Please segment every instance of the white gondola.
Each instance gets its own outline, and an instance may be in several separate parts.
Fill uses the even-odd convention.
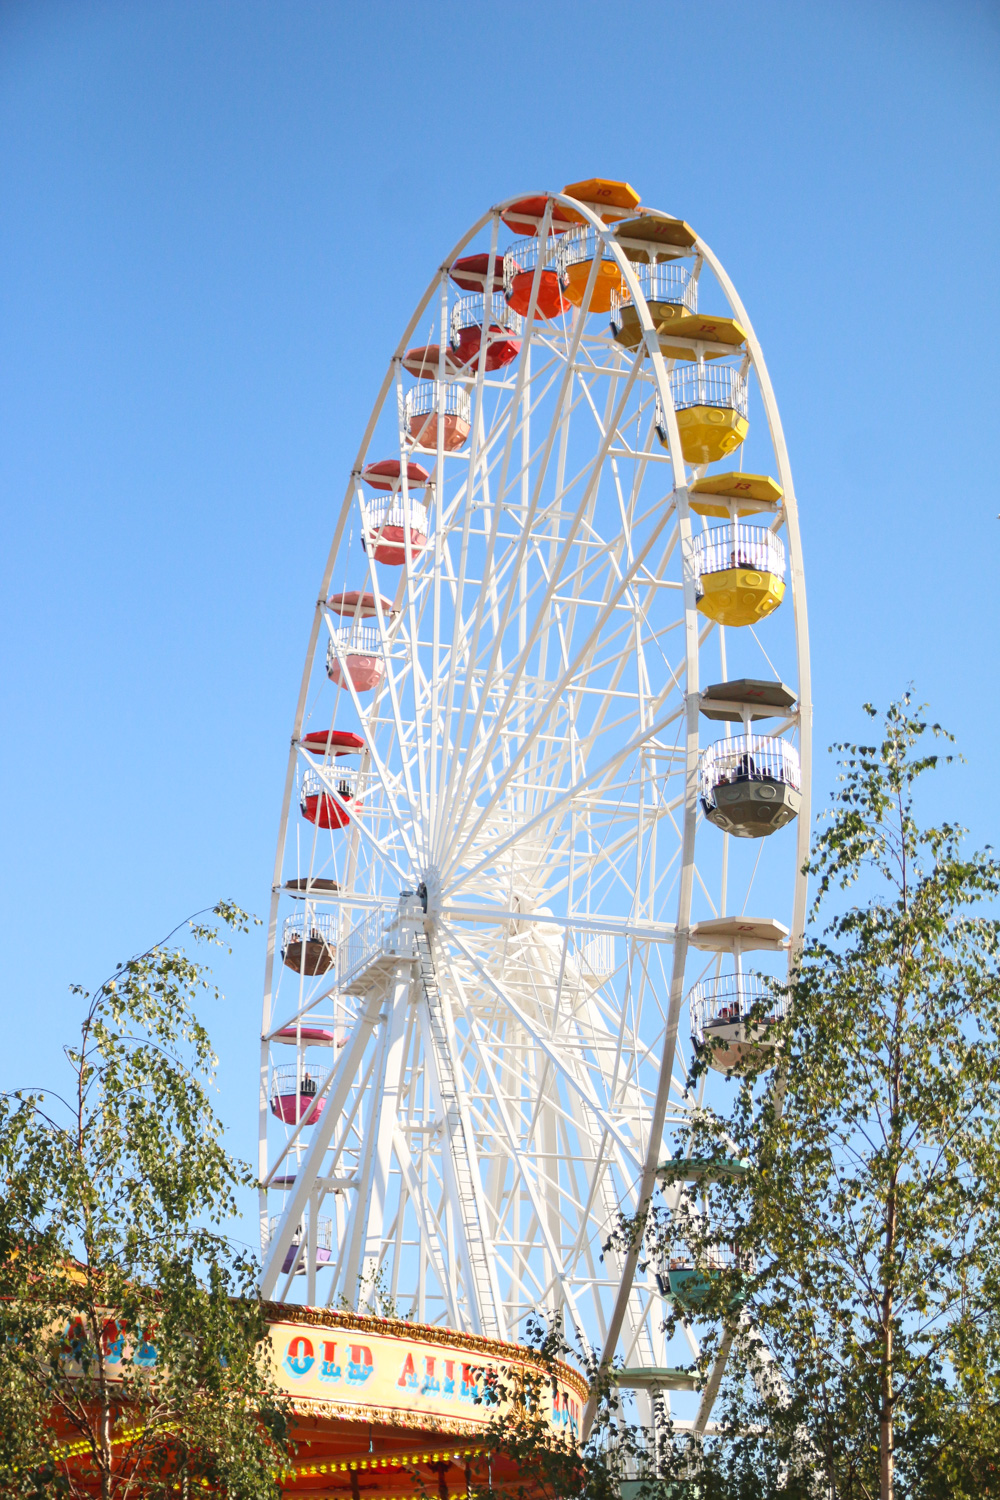
[[[787,995],[780,986],[763,976],[738,967],[736,971],[705,979],[694,986],[689,996],[692,1039],[697,1051],[704,1052],[710,1066],[722,1072],[740,1072],[752,1063],[758,1067],[767,1061],[776,1044],[774,1028],[788,1013]]]

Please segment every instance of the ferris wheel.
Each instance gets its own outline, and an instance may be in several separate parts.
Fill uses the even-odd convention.
[[[663,1299],[684,1300],[684,1266],[639,1268],[638,1255],[604,1252],[620,1212],[633,1216],[657,1192],[672,1204],[694,1177],[665,1156],[707,1094],[688,1092],[691,1055],[712,1042],[708,1090],[724,1090],[756,1042],[746,1014],[795,953],[804,926],[809,817],[810,696],[805,594],[795,496],[777,407],[758,341],[720,261],[685,221],[644,207],[628,184],[596,179],[502,203],[485,214],[442,261],[392,357],[338,509],[296,708],[273,885],[262,1031],[259,1158],[264,1296],[385,1313],[517,1343],[531,1315],[558,1323],[587,1354],[611,1362],[644,1421],[660,1409],[704,1432],[721,1367],[705,1392],[684,1397],[698,1345],[689,1320],[667,1344]]]

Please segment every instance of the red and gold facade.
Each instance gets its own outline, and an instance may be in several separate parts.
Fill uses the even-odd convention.
[[[534,1375],[544,1400],[543,1413],[555,1436],[576,1436],[588,1387],[582,1377],[567,1365],[543,1366],[527,1348],[433,1327],[330,1311],[272,1304],[269,1309],[274,1377],[294,1406],[293,1440],[299,1451],[281,1481],[285,1494],[319,1500],[401,1500],[412,1495],[437,1494],[443,1499],[483,1485],[500,1491],[521,1480],[509,1462],[490,1450],[485,1437],[510,1406],[510,1391]]]

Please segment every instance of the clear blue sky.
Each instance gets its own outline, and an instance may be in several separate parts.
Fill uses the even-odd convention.
[[[983,841],[997,840],[997,390],[1000,11],[994,0],[701,0],[700,4],[519,0],[498,5],[261,0],[3,0],[0,4],[0,228],[4,907],[1,1087],[49,1080],[78,1013],[66,986],[98,981],[111,965],[223,894],[265,913],[291,719],[312,607],[346,473],[391,349],[438,260],[474,218],[503,195],[598,175],[630,179],[648,203],[688,218],[723,257],[759,331],[782,409],[801,506],[811,619],[818,745],[859,732],[861,701],[884,702],[910,680],[959,737],[969,762],[939,799]],[[238,1150],[252,1152],[262,943],[253,939],[219,973],[230,1000],[207,1017],[222,1053],[220,1104]],[[818,757],[818,802],[831,784],[827,756]]]

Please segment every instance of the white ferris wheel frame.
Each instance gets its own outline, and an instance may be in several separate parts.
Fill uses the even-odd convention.
[[[599,915],[591,924],[577,912],[571,918],[574,930],[619,931],[628,936],[672,944],[663,1044],[655,1097],[644,1130],[646,1146],[641,1156],[610,1115],[604,1121],[610,1140],[632,1170],[634,1182],[633,1212],[650,1203],[663,1153],[663,1134],[676,1081],[678,1035],[684,999],[699,810],[700,698],[699,660],[706,621],[698,611],[693,565],[688,466],[684,460],[666,360],[633,263],[614,238],[614,224],[605,224],[593,206],[564,194],[538,194],[547,201],[538,236],[546,244],[556,206],[570,210],[595,232],[606,256],[613,257],[639,317],[641,341],[634,355],[632,380],[643,360],[652,377],[665,425],[673,485],[671,500],[683,564],[683,801],[678,809],[680,858],[674,923],[645,923]],[[321,1088],[327,1110],[305,1148],[307,1125],[295,1125],[278,1163],[298,1157],[296,1175],[273,1233],[269,1229],[266,1191],[262,1192],[261,1233],[266,1250],[261,1284],[264,1295],[273,1296],[282,1281],[287,1296],[293,1271],[282,1278],[281,1264],[295,1242],[296,1226],[316,1216],[320,1192],[335,1191],[336,1177],[322,1177],[324,1159],[333,1133],[365,1065],[374,1078],[397,1078],[404,1049],[402,987],[418,983],[419,966],[410,955],[395,968],[387,990],[374,989],[359,1001],[350,1031]],[[441,307],[441,375],[445,379],[444,356],[450,268],[482,231],[491,225],[488,265],[492,274],[502,214],[525,196],[519,195],[488,210],[457,243],[441,264],[412,316],[393,355],[361,441],[337,521],[315,609],[297,704],[282,803],[267,944],[259,1101],[261,1183],[273,1182],[277,1169],[268,1146],[270,1042],[274,1029],[272,1000],[279,943],[279,913],[292,799],[302,760],[301,741],[321,635],[328,622],[326,599],[348,535],[363,468],[378,422],[395,386],[401,400],[401,363],[415,333],[437,296]],[[795,874],[788,949],[791,962],[801,941],[806,916],[806,863],[809,847],[811,748],[811,694],[805,587],[795,490],[779,413],[759,342],[730,278],[705,242],[695,235],[692,255],[713,273],[746,337],[746,350],[764,408],[783,498],[778,521],[786,532],[790,599],[794,615],[798,705],[787,717],[798,733],[802,780],[802,802],[794,837]],[[470,972],[515,1015],[543,1058],[554,1058],[552,1043],[476,951],[460,925],[464,918],[483,914],[480,905],[469,911],[454,901],[447,906],[447,891],[435,910],[433,892],[429,912],[449,933],[453,959],[464,959],[466,982]],[[635,1246],[615,1263],[616,1289],[603,1327],[588,1347],[603,1364],[624,1353],[626,1363],[643,1363],[636,1326],[635,1280],[640,1251]],[[448,817],[443,788],[435,787],[433,758],[425,762],[419,748],[406,770],[408,799],[421,808],[428,837]],[[401,883],[416,880],[428,851],[407,843],[404,818],[399,817],[401,841],[391,849],[359,820],[354,823],[370,857],[397,871]],[[496,1268],[483,1237],[477,1253],[455,1249],[466,1300],[474,1303],[473,1287],[479,1286],[485,1301],[501,1299]],[[409,1161],[389,1114],[374,1113],[378,1139],[369,1138],[365,1147],[373,1156],[392,1148],[407,1180],[410,1200],[419,1205],[421,1177],[416,1163]],[[706,1431],[729,1345],[723,1349],[690,1427]],[[315,1235],[304,1247],[308,1302],[315,1303],[318,1267]],[[582,1335],[585,1319],[574,1311],[571,1278],[558,1276],[561,1302]],[[532,319],[539,287],[536,269],[525,327],[525,349],[545,331]],[[538,1239],[554,1265],[561,1258],[541,1211],[536,1214]],[[455,1140],[471,1140],[471,1126],[457,1089]],[[513,413],[531,379],[523,356],[509,410]],[[347,1264],[357,1271],[365,1255],[356,1221]],[[534,914],[534,922],[559,932],[571,921],[550,912]],[[517,926],[521,912],[497,908],[491,918]],[[448,1277],[448,1269],[428,1250],[427,1263],[439,1281]],[[376,764],[376,774],[392,807],[393,785],[384,768]],[[359,892],[350,899],[355,910],[379,905],[374,897]],[[436,1079],[439,1108],[447,1110],[448,1079]],[[425,1224],[428,1245],[442,1242],[443,1226]],[[507,1333],[474,1317],[470,1332]],[[599,472],[616,429],[617,416],[609,426],[604,455],[595,461]],[[447,1312],[457,1323],[464,1315],[457,1294]],[[474,793],[467,767],[461,771],[459,790]],[[583,306],[587,309],[599,260],[596,254]],[[484,361],[477,362],[476,397],[482,397]],[[648,739],[664,725],[643,725],[640,738]],[[506,1146],[517,1157],[517,1132],[512,1127]],[[364,710],[349,680],[346,685],[360,715]],[[450,969],[448,981],[460,991],[463,979]],[[476,829],[465,829],[464,849],[473,843]],[[464,1185],[455,1179],[450,1189],[460,1197]],[[471,1044],[483,1050],[487,1039],[481,1034]],[[582,309],[578,319],[581,336],[587,320]],[[586,1108],[598,1111],[597,1100],[585,1100]],[[369,1161],[369,1183],[379,1176]],[[434,1024],[424,1004],[425,1024]],[[330,647],[344,662],[340,645]],[[400,708],[393,700],[393,711],[399,720]],[[408,858],[408,866],[400,862],[401,850]],[[413,561],[406,541],[407,566]],[[329,792],[338,790],[331,778]]]

